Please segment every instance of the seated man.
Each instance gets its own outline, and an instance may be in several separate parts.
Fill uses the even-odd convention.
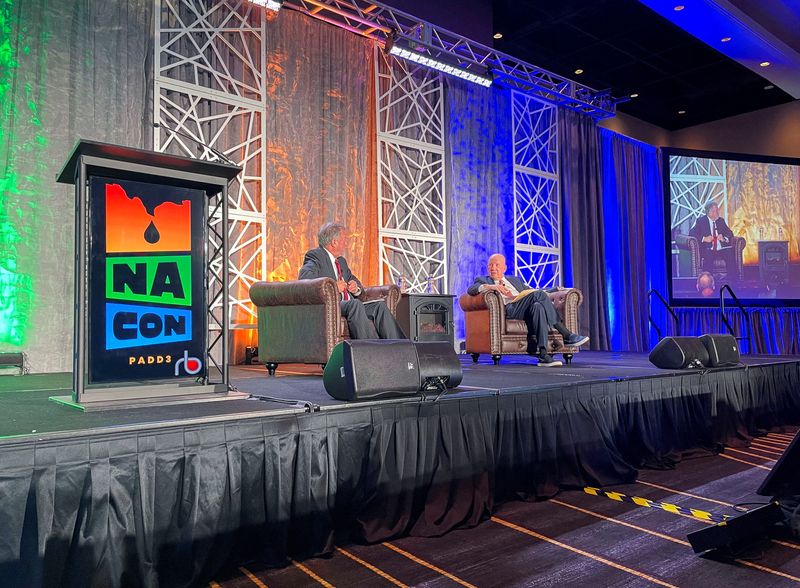
[[[325,223],[318,233],[319,248],[310,250],[305,254],[304,263],[299,272],[299,280],[327,277],[337,280],[337,286],[340,293],[340,307],[342,315],[347,321],[349,333],[352,339],[405,339],[405,336],[383,300],[364,304],[358,298],[363,292],[363,287],[357,277],[353,275],[343,255],[346,243],[343,225],[335,223]]]
[[[735,255],[733,247],[733,233],[719,213],[719,208],[716,202],[710,201],[705,208],[706,214],[698,218],[690,233],[694,237],[698,240],[701,260],[701,268],[710,272],[714,271],[714,261],[718,259],[724,261],[728,279],[738,278],[737,273]]]
[[[538,356],[540,366],[562,366],[561,361],[555,360],[547,351],[546,347],[550,328],[554,328],[562,335],[565,345],[574,346],[584,345],[590,338],[570,332],[563,323],[545,290],[535,290],[514,303],[514,299],[519,293],[532,288],[515,276],[505,276],[506,264],[504,256],[500,254],[493,254],[489,259],[487,266],[489,276],[477,276],[474,282],[468,289],[468,294],[472,295],[491,290],[498,291],[505,305],[506,316],[512,319],[523,320],[527,325],[528,354]]]

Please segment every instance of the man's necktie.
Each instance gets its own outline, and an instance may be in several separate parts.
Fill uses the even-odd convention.
[[[719,249],[719,245],[718,236],[716,225],[716,221],[712,221],[712,249],[716,251],[717,250]]]
[[[335,265],[337,273],[337,280],[343,280],[343,276],[340,264],[338,260],[339,259],[335,259]],[[349,293],[346,287],[342,294],[343,300],[349,300]]]

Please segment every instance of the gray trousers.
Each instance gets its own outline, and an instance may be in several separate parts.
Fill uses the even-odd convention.
[[[351,339],[407,339],[383,300],[365,304],[355,298],[345,301],[340,301],[341,314],[346,319]]]

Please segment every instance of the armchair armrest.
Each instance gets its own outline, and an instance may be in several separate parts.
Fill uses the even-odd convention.
[[[358,298],[363,302],[374,300],[384,300],[389,310],[393,316],[396,315],[396,308],[401,296],[400,288],[394,284],[388,284],[388,285],[364,287],[363,292]]]
[[[675,237],[675,243],[678,248],[695,252],[699,250],[699,246],[698,241],[695,237],[689,235],[677,234]]]
[[[316,278],[309,280],[301,280],[282,282],[266,282],[262,281],[254,283],[250,288],[250,299],[257,307],[280,306],[290,306],[314,304],[335,304],[338,300],[338,294],[335,281],[330,278]]]

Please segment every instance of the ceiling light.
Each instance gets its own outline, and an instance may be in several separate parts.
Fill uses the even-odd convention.
[[[394,33],[388,37],[384,49],[387,53],[462,79],[473,82],[485,87],[492,86],[492,79],[487,67],[476,63],[464,63],[460,58],[457,64],[453,62],[457,58],[446,52],[440,51],[425,45],[419,41],[406,38]]]
[[[760,67],[767,67],[771,64],[770,63],[769,61],[764,61],[764,62],[759,63]]]
[[[680,11],[684,10],[685,6],[683,5],[678,5],[674,6],[674,8],[675,11]]]
[[[577,69],[573,72],[577,75],[579,75],[583,73],[585,71],[582,69]]]
[[[771,90],[775,88],[775,86],[770,84],[771,85],[768,85],[764,86],[764,90]]]
[[[728,36],[724,37],[719,40],[724,43],[731,41],[732,38]]]
[[[494,39],[502,39],[503,37],[503,33],[499,32],[496,32],[493,36]]]
[[[684,110],[679,110],[678,113],[680,115],[686,114],[686,111]]]
[[[251,0],[251,2],[257,5],[262,6],[271,11],[278,12],[281,8],[284,0]]]
[[[631,95],[630,93],[630,98],[636,98],[640,95],[637,93],[632,93]]]

